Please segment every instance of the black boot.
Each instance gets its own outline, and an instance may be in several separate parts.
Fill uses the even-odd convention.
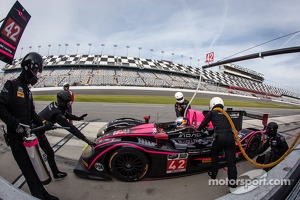
[[[208,174],[211,178],[212,179],[216,179],[216,176],[211,173],[213,172],[209,171],[208,170]]]
[[[67,176],[67,173],[66,172],[62,172],[58,171],[57,173],[53,173],[54,180],[55,179],[63,178]]]

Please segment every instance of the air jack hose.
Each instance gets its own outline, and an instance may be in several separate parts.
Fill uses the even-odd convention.
[[[283,155],[277,160],[271,163],[265,164],[261,164],[254,161],[250,158],[249,157],[244,150],[242,146],[239,138],[238,133],[232,120],[230,117],[223,109],[219,108],[215,108],[212,110],[216,110],[222,112],[226,117],[230,124],[233,131],[234,131],[234,135],[237,143],[238,143],[239,148],[241,152],[247,161],[251,163],[253,165],[262,168],[268,168],[272,167],[276,165],[284,159],[291,151],[297,142],[300,137],[300,132],[297,133],[297,137],[296,138],[293,142],[291,146],[289,148],[285,153],[284,155]]]
[[[191,99],[186,107],[184,114],[184,117],[186,117],[186,114],[188,110],[188,108],[195,97],[199,89],[201,82],[202,71],[200,71],[199,79],[196,90],[195,91]]]

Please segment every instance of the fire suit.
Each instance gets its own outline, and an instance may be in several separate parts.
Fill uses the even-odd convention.
[[[78,138],[88,143],[89,144],[93,143],[87,139],[81,132],[81,131],[72,124],[69,120],[82,120],[83,118],[77,116],[67,112],[67,108],[63,109],[63,108],[58,107],[56,102],[52,102],[45,108],[40,112],[39,111],[38,115],[45,120],[54,124],[57,123],[61,126],[64,127],[69,127],[68,131],[74,135]],[[41,149],[46,153],[49,165],[53,174],[55,174],[59,172],[58,168],[55,161],[55,155],[53,150],[43,130],[38,134],[37,135]]]
[[[175,108],[176,117],[184,117],[185,110],[187,109],[191,109],[191,108],[190,104],[188,108],[187,107],[189,103],[189,101],[188,100],[184,100],[184,101],[185,102],[181,103],[176,102],[174,106]]]
[[[236,184],[230,185],[230,184],[235,182],[237,178],[237,172],[235,156],[236,150],[234,135],[229,122],[225,116],[220,112],[215,110],[211,110],[206,114],[204,119],[199,126],[198,129],[200,131],[206,127],[211,120],[214,128],[214,140],[212,146],[212,150],[211,155],[212,157],[211,172],[210,171],[211,178],[215,179],[218,173],[219,165],[219,153],[224,150],[225,156],[228,171],[229,187],[236,187]],[[235,181],[229,181],[233,179]]]
[[[22,143],[23,143],[23,136],[19,135],[16,131],[16,129],[19,123],[29,125],[34,124],[37,126],[43,125],[41,117],[37,115],[33,101],[32,94],[24,77],[21,72],[21,74],[17,79],[10,80],[5,83],[0,95],[0,118],[7,126],[7,133],[8,143],[11,148],[12,153],[21,171],[25,178],[29,188],[32,195],[40,199],[48,199],[49,193],[45,189],[38,177],[33,167],[29,157],[25,148]]]
[[[271,150],[270,151],[264,154],[257,157],[256,162],[263,164],[267,164],[275,161],[279,159],[288,149],[289,148],[287,143],[284,137],[281,135],[277,133],[277,134],[268,138],[262,147],[262,148],[258,151],[263,152],[269,148],[270,146]]]

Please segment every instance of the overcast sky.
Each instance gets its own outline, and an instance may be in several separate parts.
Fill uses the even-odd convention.
[[[126,56],[128,50],[128,56],[137,57],[170,60],[180,64],[191,65],[197,67],[205,65],[205,57],[208,52],[215,52],[215,61],[276,49],[300,46],[300,16],[299,12],[300,0],[290,0],[286,1],[272,0],[255,1],[249,0],[47,0],[18,0],[30,14],[31,18],[21,38],[15,58],[19,58],[29,52],[31,46],[31,51],[39,52],[43,55],[64,54],[94,54],[98,55],[102,53],[111,55]],[[266,83],[274,86],[281,87],[300,93],[300,53],[293,53],[233,63],[241,66],[256,71],[265,75]],[[15,1],[13,0],[1,0],[0,7],[0,19],[4,19]],[[0,61],[0,68],[6,63]],[[101,44],[105,44],[102,49]]]

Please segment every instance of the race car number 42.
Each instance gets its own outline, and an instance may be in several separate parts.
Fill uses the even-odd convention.
[[[168,159],[167,164],[167,169],[166,173],[173,173],[186,171],[187,162],[187,158],[179,158],[177,159]]]

